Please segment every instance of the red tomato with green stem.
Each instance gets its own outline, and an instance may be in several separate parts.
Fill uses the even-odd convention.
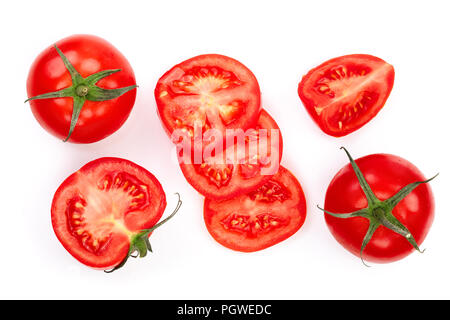
[[[325,199],[325,220],[332,234],[341,245],[349,251],[365,260],[380,263],[386,263],[395,261],[405,257],[415,250],[420,251],[419,246],[424,240],[431,226],[434,216],[434,198],[430,187],[427,183],[435,177],[426,180],[422,173],[411,163],[397,156],[386,154],[375,154],[363,157],[354,161],[344,148],[350,160],[350,164],[341,169],[335,176],[328,187]]]
[[[74,35],[59,41],[54,45],[43,51],[35,60],[29,72],[27,83],[27,91],[32,112],[42,127],[55,136],[66,141],[77,143],[90,143],[98,141],[110,135],[120,128],[127,119],[134,105],[136,94],[136,83],[134,73],[127,59],[114,47],[106,41],[98,37],[90,35]]]
[[[136,252],[138,256],[142,257],[146,256],[148,251],[152,251],[148,237],[154,230],[174,216],[181,204],[180,199],[174,212],[165,220],[158,222],[162,216],[166,206],[166,199],[165,194],[159,182],[152,174],[142,167],[125,159],[115,158],[101,158],[90,162],[69,177],[63,182],[54,195],[51,212],[53,229],[60,242],[69,253],[83,264],[94,268],[113,271],[122,267],[130,256]]]
[[[344,136],[359,129],[373,118],[383,107],[392,89],[395,75],[393,66],[374,56],[362,54],[353,54],[339,57],[329,60],[308,72],[302,79],[298,87],[298,93],[300,98],[309,114],[316,123],[326,134],[337,137]]]

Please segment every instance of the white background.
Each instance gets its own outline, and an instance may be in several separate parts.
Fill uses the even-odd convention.
[[[448,269],[450,261],[448,187],[449,151],[448,136],[450,67],[449,1],[158,1],[9,1],[3,4],[0,13],[1,51],[0,97],[2,154],[1,163],[0,298],[145,298],[149,299],[246,298],[264,299],[337,298],[450,298]],[[186,182],[173,158],[173,148],[159,122],[153,92],[157,79],[173,65],[196,54],[219,53],[236,58],[248,66],[259,80],[264,106],[274,117],[282,130],[285,146],[282,164],[291,170],[303,185],[308,203],[308,216],[305,224],[299,232],[281,244],[260,252],[248,254],[234,252],[217,244],[206,231],[202,215],[203,199]],[[154,252],[144,259],[132,260],[120,271],[109,275],[83,266],[69,255],[54,236],[50,219],[50,205],[55,190],[64,179],[87,162],[102,156],[118,156],[134,161],[154,173],[163,185],[169,201],[167,213],[175,206],[175,192],[181,192],[184,202],[181,213],[151,236]],[[392,153],[410,160],[428,177],[440,172],[440,176],[432,183],[436,204],[436,218],[423,247],[427,249],[424,254],[414,253],[402,261],[366,268],[333,239],[315,205],[323,203],[325,191],[332,177],[348,160],[339,147],[346,145],[355,158],[378,152]],[[30,65],[39,52],[56,41],[73,33],[90,33],[106,38],[127,57],[135,71],[139,87],[136,104],[130,117],[123,127],[109,138],[91,145],[65,144],[46,133],[38,124],[26,103],[26,79]],[[384,108],[374,120],[350,136],[338,139],[323,134],[308,116],[297,95],[297,83],[309,69],[330,58],[350,53],[369,53],[380,57],[394,65],[396,72],[394,88]]]

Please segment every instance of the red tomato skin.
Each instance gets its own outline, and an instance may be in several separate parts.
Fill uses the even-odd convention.
[[[377,103],[378,107],[373,109],[371,112],[366,115],[364,121],[361,122],[346,129],[340,131],[332,130],[329,125],[318,116],[315,110],[316,102],[307,96],[306,91],[312,90],[306,86],[307,81],[318,73],[322,73],[324,69],[325,69],[338,64],[344,60],[352,60],[357,59],[361,61],[373,62],[379,64],[386,64],[385,61],[377,57],[365,54],[352,54],[334,58],[329,60],[310,70],[302,79],[298,86],[298,94],[309,115],[322,131],[328,135],[335,137],[340,137],[345,136],[361,128],[362,127],[375,117],[385,104],[393,88],[395,73],[393,66],[391,64],[385,80],[387,89],[383,94],[382,100]]]
[[[68,195],[71,195],[73,188],[78,189],[77,184],[81,176],[95,170],[99,167],[105,166],[102,168],[106,170],[112,167],[119,166],[130,171],[144,175],[152,185],[151,189],[154,195],[155,211],[152,217],[148,218],[143,225],[130,231],[135,231],[152,227],[159,221],[163,214],[167,204],[165,194],[163,189],[156,177],[144,168],[130,161],[124,159],[118,158],[105,157],[94,160],[88,163],[68,177],[58,188],[53,198],[51,209],[51,216],[52,226],[56,236],[65,249],[76,259],[83,264],[89,267],[100,270],[104,270],[112,268],[116,266],[127,256],[130,244],[130,238],[122,233],[116,233],[112,239],[106,254],[96,255],[85,250],[79,245],[78,240],[71,235],[68,231],[68,224],[66,215],[61,213],[61,208],[65,206],[68,199]]]
[[[219,190],[206,182],[204,178],[195,173],[196,172],[192,164],[186,164],[182,162],[179,162],[180,168],[188,183],[198,192],[207,198],[219,201],[233,198],[242,194],[245,194],[257,188],[262,185],[271,178],[271,175],[258,175],[258,176],[248,180],[242,180],[237,183],[232,181],[228,186],[221,190]],[[258,120],[261,125],[261,128],[279,130],[279,162],[281,162],[283,151],[283,141],[280,129],[274,119],[263,109],[262,109],[259,115]]]
[[[234,198],[219,202],[211,199],[205,198],[204,205],[204,220],[208,231],[213,238],[219,243],[225,247],[232,250],[242,252],[254,252],[263,250],[282,242],[290,237],[300,230],[306,220],[307,210],[306,199],[301,185],[294,175],[286,168],[281,166],[278,172],[272,179],[278,182],[288,182],[286,186],[294,195],[287,201],[296,201],[294,206],[280,209],[279,215],[289,214],[289,212],[296,211],[295,217],[291,216],[291,224],[287,226],[288,230],[266,234],[261,236],[262,240],[253,238],[249,239],[240,238],[232,233],[225,235],[223,231],[218,231],[217,221],[216,216],[220,216],[222,213],[215,210],[218,204],[230,204],[239,203],[242,205],[247,199],[247,194],[241,194]],[[256,207],[265,205],[258,204],[258,202],[253,202]],[[240,212],[237,208],[235,212]]]
[[[110,69],[120,69],[122,70],[101,80],[96,85],[106,89],[113,89],[136,84],[135,76],[131,66],[127,60],[117,49],[104,39],[91,35],[72,35],[55,43],[73,65],[83,78],[98,72]],[[113,100],[98,102],[89,101],[85,102],[73,133],[68,141],[75,143],[93,143],[105,138],[119,129],[127,119],[134,105],[137,91],[134,89]],[[72,85],[71,77],[54,47],[50,46],[39,54],[32,65],[27,80],[27,87],[28,97],[32,97],[40,94],[57,91]],[[72,113],[73,98],[58,98],[55,99],[31,100],[30,104],[33,114],[41,126],[50,133],[61,140],[65,139],[68,135]]]
[[[376,196],[381,200],[388,199],[409,183],[426,180],[422,173],[412,164],[406,160],[397,156],[388,154],[374,154],[355,160]],[[422,244],[432,224],[434,217],[434,198],[429,184],[422,184],[415,189],[395,207],[392,213],[402,224],[410,230],[418,245]],[[367,201],[354,172],[349,163],[337,173],[331,182],[326,193],[325,210],[337,213],[349,213],[367,207]],[[411,254],[414,250],[411,244],[402,236],[381,225],[375,232],[363,253],[364,260],[380,263],[387,263],[397,261]],[[367,219],[359,217],[341,219],[325,214],[325,220],[329,229],[337,241],[350,252],[359,257],[361,245],[370,223]]]
[[[187,69],[201,65],[203,63],[213,66],[218,61],[220,61],[226,65],[229,63],[230,67],[238,65],[246,75],[253,84],[251,94],[255,100],[252,104],[247,107],[249,110],[247,113],[245,121],[233,123],[227,127],[230,129],[247,129],[253,126],[257,122],[261,108],[261,95],[258,81],[251,71],[244,65],[240,62],[232,58],[218,54],[202,54],[188,59],[172,67],[171,69],[164,73],[158,81],[154,91],[157,107],[158,115],[168,136],[171,137],[174,130],[174,126],[173,121],[166,116],[167,111],[167,107],[159,96],[161,92],[166,89],[168,81],[174,76],[171,75],[181,70]]]

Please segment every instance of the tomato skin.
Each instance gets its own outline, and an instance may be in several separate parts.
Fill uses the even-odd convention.
[[[97,72],[110,69],[121,69],[121,71],[102,79],[97,83],[99,87],[107,89],[114,89],[136,84],[135,76],[131,66],[125,57],[114,47],[108,42],[101,38],[90,35],[73,35],[57,42],[56,44],[82,76],[86,77]],[[97,102],[85,101],[75,129],[68,141],[75,143],[92,143],[104,139],[119,129],[127,119],[134,105],[137,91],[134,89],[113,100]],[[27,90],[29,98],[45,93],[57,91],[71,86],[72,82],[70,75],[54,47],[50,46],[41,53],[35,60],[30,69],[27,81]],[[72,113],[73,98],[56,98],[54,99],[34,100],[30,101],[31,110],[39,123],[43,128],[56,137],[62,140],[68,135]]]
[[[97,269],[105,270],[117,266],[127,255],[130,245],[130,236],[144,229],[149,229],[159,221],[162,216],[166,206],[166,197],[161,185],[153,175],[144,168],[128,160],[117,158],[100,158],[88,163],[67,178],[56,191],[52,202],[51,213],[53,230],[56,236],[63,246],[72,256],[85,265]],[[111,231],[112,235],[103,249],[95,253],[91,252],[81,245],[79,240],[70,230],[68,213],[70,200],[80,195],[89,200],[91,188],[97,188],[97,183],[102,177],[114,172],[125,172],[137,178],[146,185],[149,196],[148,201],[151,205],[124,212],[119,212],[124,229]],[[103,198],[96,197],[99,201]],[[115,199],[111,196],[107,198]],[[126,232],[121,232],[126,229]]]
[[[365,54],[352,54],[331,59],[312,69],[303,77],[298,87],[298,94],[308,113],[324,133],[336,137],[341,137],[349,134],[357,130],[374,118],[383,107],[390,94],[394,83],[395,73],[393,66],[378,57]],[[341,77],[342,73],[338,73],[339,80],[335,80],[339,89],[350,92],[335,96],[333,92],[319,92],[322,84],[329,85],[329,72],[340,68],[353,69],[354,75],[352,73],[353,80],[348,80],[348,74]],[[357,72],[364,71],[364,76]],[[360,76],[360,81],[354,80]],[[343,83],[341,89],[339,83]],[[352,85],[347,84],[353,81]],[[349,88],[345,88],[346,84]]]
[[[238,114],[237,119],[229,124],[223,124],[224,128],[219,128],[213,124],[212,127],[219,129],[246,129],[251,127],[257,122],[260,109],[261,94],[258,82],[255,76],[248,68],[238,61],[232,58],[223,55],[215,54],[204,54],[186,60],[174,66],[169,70],[159,79],[154,92],[158,110],[158,114],[165,130],[170,137],[175,129],[179,128],[175,122],[174,115],[177,109],[180,110],[187,107],[174,102],[173,93],[170,87],[172,83],[181,79],[193,69],[198,68],[219,68],[228,73],[234,73],[238,81],[242,81],[242,84],[245,88],[245,94],[241,94],[241,98],[249,99],[245,106]],[[234,99],[233,93],[230,93],[227,98]],[[191,97],[197,95],[188,95]],[[220,89],[215,90],[220,92]],[[189,126],[193,125],[189,123]]]
[[[263,175],[259,173],[254,177],[247,179],[242,177],[242,174],[236,173],[242,170],[237,168],[237,164],[231,181],[227,186],[219,188],[209,182],[204,176],[200,175],[193,164],[185,163],[179,159],[180,168],[188,183],[201,194],[208,198],[216,200],[224,200],[232,198],[241,194],[245,194],[255,189],[266,182],[272,175]],[[274,119],[263,109],[262,109],[258,119],[257,126],[264,129],[274,129],[279,131],[279,143],[277,152],[278,154],[278,164],[281,160],[283,151],[283,142],[280,129]]]
[[[406,160],[394,155],[386,154],[373,154],[356,160],[356,163],[365,177],[375,195],[381,200],[386,200],[395,194],[409,183],[426,180],[421,172],[412,164]],[[430,185],[422,184],[415,189],[394,208],[392,213],[412,234],[418,245],[423,242],[432,224],[434,217],[434,200]],[[349,213],[367,207],[367,201],[354,172],[349,163],[337,173],[328,187],[325,200],[325,210],[337,213]],[[363,252],[362,256],[364,260],[380,263],[388,263],[402,259],[414,251],[413,246],[402,236],[381,225],[375,232]],[[369,225],[369,221],[361,217],[342,219],[325,214],[325,220],[331,233],[342,246],[359,258],[361,245]]]
[[[232,250],[244,252],[253,252],[265,249],[285,240],[294,234],[300,229],[304,222],[306,217],[306,200],[301,186],[297,179],[285,167],[280,167],[278,173],[271,178],[264,186],[269,185],[274,182],[284,190],[285,196],[282,201],[278,200],[272,201],[264,201],[260,199],[254,198],[254,194],[258,194],[259,190],[246,194],[242,194],[234,198],[223,201],[217,201],[206,198],[204,204],[204,219],[208,231],[214,239],[222,245]],[[236,214],[253,219],[260,214],[268,214],[279,221],[282,227],[264,232],[250,235],[238,230],[234,230],[228,227],[224,228],[224,221],[227,221],[227,216]],[[261,218],[258,222],[265,221]]]

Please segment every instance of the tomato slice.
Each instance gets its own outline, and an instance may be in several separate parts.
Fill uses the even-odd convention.
[[[158,108],[158,112],[166,130],[171,134],[175,129],[186,130],[192,134],[197,123],[202,127],[203,131],[212,128],[223,131],[228,128],[233,129],[237,128],[246,129],[253,126],[257,121],[260,108],[260,91],[258,82],[252,72],[238,61],[222,55],[208,54],[194,57],[175,66],[163,75],[159,80],[155,89],[155,96]]]
[[[204,219],[209,232],[215,240],[224,246],[231,249],[244,252],[251,252],[261,250],[276,244],[286,239],[298,231],[304,223],[306,216],[306,200],[301,186],[295,177],[285,167],[280,167],[278,173],[271,178],[256,190],[225,201],[216,201],[209,199],[205,199],[204,206]]]
[[[237,195],[251,191],[261,185],[277,172],[282,155],[282,140],[281,133],[277,124],[264,109],[262,110],[256,126],[252,129],[246,130],[247,135],[244,143],[239,144],[237,139],[233,144],[224,147],[224,151],[205,156],[205,152],[198,163],[191,157],[191,161],[185,161],[181,156],[179,159],[180,167],[187,181],[200,193],[206,197],[217,200],[229,199]]]
[[[371,120],[383,107],[392,89],[395,75],[393,66],[374,56],[361,54],[353,54],[340,57],[329,60],[308,72],[303,78],[298,87],[298,95],[312,118],[326,134],[337,137],[344,136],[358,129]]]
[[[53,228],[57,237],[64,247],[71,255],[84,264],[94,268],[105,269],[117,266],[127,257],[132,237],[144,229],[148,229],[155,225],[161,217],[166,206],[165,194],[158,180],[147,170],[127,160],[116,158],[100,158],[87,164],[66,179],[57,190],[54,197],[51,211]]]

